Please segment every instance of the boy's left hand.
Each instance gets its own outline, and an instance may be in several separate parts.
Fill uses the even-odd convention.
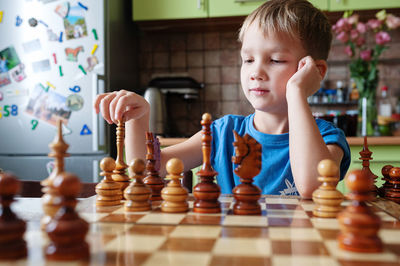
[[[311,56],[306,56],[299,61],[298,65],[298,69],[296,73],[288,80],[287,84],[286,95],[292,95],[294,91],[292,90],[299,90],[300,95],[306,98],[316,92],[320,88],[320,84],[322,80],[325,75],[327,69],[327,65],[325,60],[316,60],[315,62]]]

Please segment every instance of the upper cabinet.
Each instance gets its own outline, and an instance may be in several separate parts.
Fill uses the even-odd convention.
[[[144,20],[155,20],[176,19],[199,18],[206,18],[208,15],[208,0],[133,0],[133,20],[137,21]]]
[[[400,6],[400,1],[398,0],[365,0],[361,1],[357,0],[330,0],[329,3],[329,11],[336,11],[355,10],[376,9],[395,8],[399,8]]]

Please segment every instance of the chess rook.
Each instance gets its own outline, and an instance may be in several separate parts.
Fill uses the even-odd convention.
[[[26,229],[26,223],[17,217],[10,207],[11,203],[14,201],[14,197],[18,192],[20,188],[20,183],[14,175],[10,173],[5,172],[0,174],[0,202],[1,206],[0,215],[0,260],[14,260],[26,257],[27,255],[27,246],[23,237]]]
[[[81,184],[78,177],[71,173],[63,172],[56,177],[53,184],[54,188],[58,190],[58,192],[61,196],[61,207],[59,210],[46,227],[46,231],[50,239],[50,242],[44,251],[48,260],[69,261],[87,259],[89,256],[89,248],[88,244],[85,240],[89,227],[89,224],[79,216],[75,210],[77,202],[76,198],[79,193],[81,188]]]
[[[393,201],[397,203],[400,203],[400,167],[394,167],[390,169],[389,176],[390,180],[389,181],[391,185],[391,187],[386,190],[386,198]]]
[[[335,162],[331,160],[326,159],[321,161],[318,165],[318,172],[321,177],[318,177],[318,181],[322,182],[321,186],[316,190],[314,191],[312,196],[313,200],[316,204],[313,211],[313,215],[318,217],[327,218],[335,218],[342,209],[341,204],[344,198],[343,194],[336,189],[337,184],[339,180],[339,169]]]
[[[124,205],[125,211],[130,212],[146,211],[151,210],[151,204],[150,200],[151,196],[151,189],[144,184],[143,181],[144,176],[143,173],[145,169],[145,163],[140,159],[134,159],[129,166],[132,174],[134,175],[130,178],[134,180],[130,184],[124,191],[124,196],[126,200]]]
[[[234,170],[235,174],[239,176],[241,183],[232,189],[233,195],[236,201],[233,207],[233,213],[240,215],[257,215],[261,214],[261,207],[258,201],[261,197],[261,190],[253,184],[253,178],[261,171],[261,145],[247,133],[244,137],[239,136],[236,131],[233,131],[235,139],[233,145],[235,148],[235,156],[232,157],[232,162],[239,165]]]
[[[182,173],[184,169],[183,162],[179,159],[173,158],[168,161],[166,165],[166,169],[168,173],[167,178],[170,178],[171,180],[166,187],[163,188],[161,192],[161,196],[163,200],[161,207],[162,212],[174,213],[187,212],[189,208],[187,200],[188,196],[188,190],[181,185],[180,178],[182,178]]]
[[[41,221],[41,227],[43,231],[46,226],[59,209],[60,208],[59,201],[55,200],[59,197],[57,190],[53,188],[53,182],[56,177],[64,171],[64,158],[70,156],[66,152],[69,146],[63,139],[62,128],[62,122],[60,118],[57,122],[57,133],[53,141],[48,145],[51,151],[47,156],[55,158],[55,166],[49,177],[41,182],[43,189],[44,194],[42,197],[43,209],[44,215]]]
[[[212,139],[210,127],[211,123],[211,114],[205,113],[202,117],[201,126],[202,124],[202,145],[203,163],[200,171],[196,173],[199,177],[200,181],[193,189],[193,194],[195,198],[193,209],[194,212],[203,213],[217,213],[221,212],[221,208],[220,203],[218,200],[220,193],[220,187],[214,182],[214,178],[218,173],[212,168],[210,160],[211,150],[211,143]]]
[[[115,169],[115,163],[114,159],[110,157],[107,157],[102,159],[100,163],[100,167],[102,171],[100,175],[104,177],[100,183],[96,185],[95,191],[97,195],[96,200],[96,206],[116,206],[121,204],[122,196],[121,185],[113,180],[112,177],[113,170]]]
[[[164,183],[163,179],[159,175],[159,169],[156,168],[156,159],[155,152],[159,152],[159,150],[155,151],[156,147],[160,145],[154,145],[155,140],[157,141],[159,140],[154,138],[153,133],[149,132],[146,132],[146,145],[147,149],[146,160],[146,166],[147,174],[143,181],[152,191],[151,201],[157,201],[162,200],[161,195],[161,191],[164,187]]]
[[[353,201],[346,209],[338,214],[338,219],[341,231],[338,237],[338,243],[340,248],[348,251],[369,253],[380,252],[382,251],[382,242],[378,235],[378,233],[381,223],[381,219],[367,206],[366,201],[374,199],[374,196],[371,192],[374,186],[373,180],[367,172],[362,170],[352,170],[346,177],[345,181],[347,186],[350,191],[348,198]]]
[[[125,188],[129,185],[129,178],[126,174],[126,170],[128,166],[124,161],[124,147],[125,129],[125,125],[122,121],[118,121],[116,132],[116,138],[117,152],[116,165],[112,176],[113,180],[120,184],[121,186],[121,192],[123,192]]]

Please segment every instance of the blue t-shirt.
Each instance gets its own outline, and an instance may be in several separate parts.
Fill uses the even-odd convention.
[[[275,135],[262,133],[255,129],[253,123],[254,114],[247,116],[228,115],[214,121],[211,125],[212,136],[211,163],[215,171],[218,171],[217,181],[221,188],[221,193],[226,194],[231,194],[234,187],[240,183],[239,178],[233,171],[237,166],[230,160],[234,154],[234,148],[232,144],[234,141],[233,129],[240,135],[243,136],[247,133],[262,145],[262,167],[260,172],[254,179],[254,184],[261,188],[262,194],[277,195],[299,195],[295,185],[291,169],[289,155],[289,133],[279,134]],[[337,128],[332,123],[319,119],[315,119],[321,134],[326,144],[335,144],[342,148],[344,155],[341,162],[340,169],[340,175],[342,180],[348,169],[350,164],[350,150],[344,134],[342,130]]]

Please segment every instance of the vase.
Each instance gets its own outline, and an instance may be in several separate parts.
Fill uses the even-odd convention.
[[[376,94],[376,90],[378,82],[378,77],[376,72],[372,80],[367,78],[354,78],[360,95],[358,102],[358,115],[357,132],[357,136],[373,136],[375,132],[375,126],[377,123],[377,117]]]

